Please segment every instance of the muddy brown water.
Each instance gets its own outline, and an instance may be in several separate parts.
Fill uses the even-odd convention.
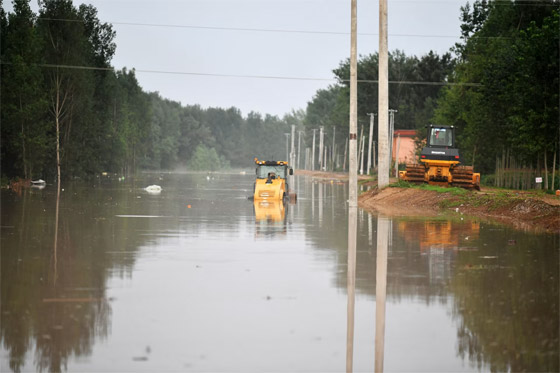
[[[294,183],[299,197],[296,205],[256,204],[246,199],[252,189],[252,174],[238,174],[147,174],[135,180],[122,182],[101,177],[95,184],[66,184],[61,195],[57,242],[54,246],[56,194],[54,186],[23,190],[21,195],[1,190],[1,324],[0,371],[11,371],[240,371],[307,371],[312,372],[371,371],[380,366],[386,371],[559,371],[559,235],[527,233],[470,219],[417,218],[376,216],[357,210],[357,250],[348,256],[347,184],[315,182],[311,177],[297,176]],[[154,183],[163,187],[160,194],[148,194],[143,188]]]

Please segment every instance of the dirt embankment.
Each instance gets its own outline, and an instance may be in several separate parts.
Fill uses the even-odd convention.
[[[554,197],[540,197],[525,193],[497,191],[468,192],[464,194],[457,195],[415,188],[407,188],[389,187],[380,191],[376,189],[362,194],[359,198],[359,206],[365,209],[374,210],[390,215],[422,215],[426,216],[444,214],[459,214],[484,218],[511,225],[519,229],[560,233],[560,201]]]
[[[553,196],[520,191],[511,191],[492,189],[483,189],[479,192],[474,191],[462,193],[446,193],[416,188],[387,187],[379,191],[376,187],[359,195],[359,206],[367,210],[374,210],[389,216],[434,216],[444,214],[462,214],[468,216],[474,216],[508,224],[520,229],[560,233],[560,198]],[[337,173],[322,173],[318,171],[302,173],[316,178],[347,180],[347,174]]]

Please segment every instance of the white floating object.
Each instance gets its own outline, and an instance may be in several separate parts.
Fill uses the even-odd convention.
[[[39,180],[31,181],[31,184],[36,185],[44,185],[47,183],[43,180],[41,179],[37,179]]]
[[[145,190],[146,192],[156,194],[161,193],[162,189],[161,186],[157,185],[151,185],[145,188]]]

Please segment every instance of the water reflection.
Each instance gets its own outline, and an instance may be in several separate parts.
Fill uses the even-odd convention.
[[[21,204],[15,205],[6,198],[2,198],[2,240],[1,323],[0,328],[3,346],[8,352],[9,368],[15,372],[33,369],[25,366],[34,351],[33,363],[37,371],[57,372],[66,369],[70,357],[90,354],[96,338],[106,338],[110,322],[111,308],[105,296],[105,275],[94,268],[96,261],[83,247],[83,242],[92,236],[75,235],[75,220],[66,213],[59,194],[52,205],[52,199],[42,199],[42,191],[23,190]],[[47,217],[55,209],[54,219]]]
[[[468,243],[469,239],[472,242],[477,240],[479,236],[480,226],[480,222],[472,220],[459,223],[448,220],[401,220],[398,224],[399,233],[408,241],[414,243],[419,243],[421,252],[437,249],[443,249],[468,250],[468,247],[459,247]]]
[[[375,301],[376,305],[375,336],[375,372],[383,372],[384,362],[385,336],[385,322],[386,300],[387,278],[388,241],[390,232],[390,220],[382,216],[378,216],[377,221],[377,241],[376,274],[376,296]]]
[[[21,196],[2,190],[1,273],[1,369],[16,371],[120,371],[129,370],[220,371],[307,370],[312,371],[375,370],[398,371],[423,370],[455,371],[490,370],[509,371],[558,371],[559,235],[530,234],[474,221],[451,221],[435,219],[389,219],[357,211],[356,250],[349,251],[346,220],[352,214],[347,205],[347,186],[297,179],[298,205],[257,206],[246,199],[252,185],[252,176],[218,175],[208,181],[205,175],[157,175],[157,179],[125,184],[103,181],[93,186],[67,185],[59,201],[58,243],[54,247],[56,192],[49,186],[42,190],[24,189]],[[160,195],[150,195],[141,189],[156,182],[164,187]]]
[[[288,204],[282,201],[255,200],[253,203],[254,207],[255,223],[256,223],[255,230],[255,237],[262,237],[282,235],[286,236],[287,230],[286,208],[288,210]]]
[[[346,354],[346,372],[349,373],[353,371],[354,336],[355,299],[356,264],[357,225],[357,206],[350,206],[348,216],[348,251],[347,255],[348,259],[347,268],[347,339],[346,343],[347,347]]]

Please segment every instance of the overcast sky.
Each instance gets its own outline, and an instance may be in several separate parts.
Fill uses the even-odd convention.
[[[245,116],[251,111],[282,116],[293,109],[304,109],[317,90],[334,83],[332,70],[350,55],[350,0],[92,0],[87,2],[96,7],[100,21],[112,23],[115,31],[117,48],[112,63],[115,68],[136,68],[140,85],[147,91],[157,91],[164,97],[186,104],[199,104],[203,107],[238,107]],[[458,40],[460,6],[465,4],[466,0],[389,0],[389,50],[401,49],[408,55],[422,56],[432,50],[440,54],[445,53]],[[358,0],[358,53],[364,55],[378,51],[378,1]],[[10,0],[5,0],[5,7],[11,12]],[[31,1],[32,9],[37,10],[37,1]],[[248,76],[271,77],[275,78],[253,78]],[[73,1],[76,6],[83,2]],[[244,76],[229,77],[223,75]]]

